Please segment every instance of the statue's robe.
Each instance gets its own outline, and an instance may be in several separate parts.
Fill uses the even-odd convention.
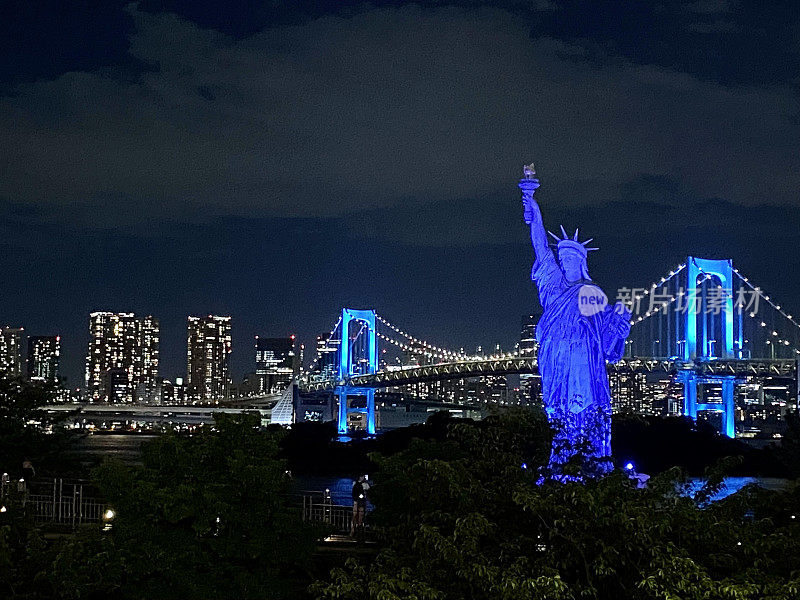
[[[590,459],[598,459],[606,464],[600,469],[608,469],[607,457],[611,455],[610,427],[611,399],[605,361],[615,362],[623,356],[625,339],[616,334],[618,322],[627,318],[614,311],[607,303],[595,314],[583,314],[579,305],[582,286],[596,286],[588,279],[569,283],[552,253],[548,252],[544,257],[537,258],[532,271],[532,278],[537,284],[540,301],[544,310],[536,329],[538,347],[538,365],[542,380],[543,400],[550,421],[555,425],[556,431],[551,459],[551,468],[557,469],[579,451]]]

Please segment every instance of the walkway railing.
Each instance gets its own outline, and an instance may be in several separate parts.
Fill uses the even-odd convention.
[[[15,500],[38,524],[55,524],[75,526],[92,523],[99,523],[103,521],[107,508],[106,503],[95,495],[93,488],[88,482],[80,480],[71,481],[58,478],[50,480],[15,481],[3,486],[1,497]]]
[[[62,479],[40,480],[30,482],[14,481],[4,484],[0,490],[0,504],[13,503],[21,507],[35,522],[43,525],[50,524],[68,525],[74,527],[84,524],[99,523],[109,521],[107,504],[99,498],[89,482],[80,480],[71,481]],[[353,507],[334,504],[329,491],[324,492],[301,492],[302,508],[302,521],[329,524],[335,533],[348,534],[351,528]]]
[[[330,493],[306,493],[302,495],[302,520],[308,522],[314,522],[330,524],[335,531],[339,533],[348,534],[351,528],[353,507],[333,504]]]

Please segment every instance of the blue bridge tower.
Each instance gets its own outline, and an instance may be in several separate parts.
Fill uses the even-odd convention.
[[[374,374],[378,369],[378,354],[376,328],[376,312],[372,310],[359,310],[344,308],[341,315],[340,328],[341,341],[339,349],[339,362],[337,372],[338,384],[334,390],[338,400],[338,433],[347,434],[349,430],[349,413],[363,413],[366,420],[365,426],[367,434],[376,434],[374,388],[350,387],[349,382],[354,375]],[[351,407],[351,400],[361,399],[365,401],[357,403],[364,406]]]
[[[685,340],[683,358],[685,362],[706,361],[721,358],[727,359],[742,358],[742,327],[740,322],[738,329],[739,339],[734,342],[733,275],[732,260],[713,260],[687,257],[687,308],[685,312]],[[736,381],[733,376],[712,376],[700,375],[693,370],[683,370],[680,375],[684,388],[684,414],[696,420],[698,410],[710,410],[722,412],[722,433],[730,438],[735,437],[734,417],[735,413],[734,392]],[[720,302],[717,311],[707,311],[706,291],[702,284],[708,278],[716,285],[715,277],[718,281]],[[702,384],[721,385],[720,402],[698,402],[698,390]],[[719,350],[715,350],[714,343],[719,343]]]

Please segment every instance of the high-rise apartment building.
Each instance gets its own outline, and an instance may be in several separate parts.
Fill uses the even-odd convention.
[[[87,394],[91,402],[152,402],[156,395],[159,357],[159,321],[152,316],[138,317],[131,313],[100,312],[91,313],[89,323],[89,344],[85,374]]]
[[[518,345],[520,356],[537,356],[538,350],[538,342],[536,336],[536,329],[541,314],[524,315],[522,322],[519,346]],[[520,404],[525,405],[541,405],[541,378],[539,374],[534,374],[526,373],[519,376],[520,385],[519,400]]]
[[[8,377],[16,377],[23,374],[22,349],[24,329],[22,328],[3,327],[0,331],[0,375]]]
[[[338,360],[337,360],[339,348],[341,342],[337,337],[324,334],[316,337],[316,351],[317,353],[315,361],[316,368],[319,372],[322,379],[334,379],[338,371]]]
[[[298,363],[295,348],[295,335],[285,338],[263,338],[256,335],[255,342],[255,355],[258,392],[269,394],[276,393],[284,390],[291,382],[298,369]]]
[[[33,381],[41,381],[51,383],[58,382],[59,372],[60,350],[60,336],[28,336],[27,369],[28,377]]]
[[[187,322],[187,375],[186,382],[187,394],[191,402],[216,402],[228,396],[230,387],[229,368],[229,355],[231,351],[231,316],[210,316],[203,317],[189,316]]]
[[[522,320],[519,347],[520,354],[529,355],[531,354],[536,355],[538,348],[538,342],[536,338],[536,330],[541,314],[525,315]]]

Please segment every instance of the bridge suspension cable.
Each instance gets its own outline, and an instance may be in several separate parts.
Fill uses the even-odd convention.
[[[414,346],[410,345],[379,332],[376,334],[380,339],[384,340],[396,346],[401,349],[421,354],[425,356],[443,359],[449,361],[466,358],[466,354],[457,354],[448,352],[444,353],[428,348],[422,349],[418,346]]]
[[[748,278],[743,276],[736,268],[731,267],[731,271],[746,285],[755,293],[794,326],[794,330],[798,337],[795,341],[780,336],[777,330],[779,327],[775,324],[774,313],[771,313],[766,317],[756,315],[757,306],[746,313],[753,323],[758,323],[759,327],[766,332],[763,340],[756,340],[744,339],[744,325],[742,318],[745,312],[752,302],[745,305],[744,295],[740,289],[734,302],[734,307],[740,318],[739,326],[742,330],[741,337],[743,342],[749,344],[751,354],[753,348],[757,345],[757,341],[764,341],[766,345],[770,346],[772,357],[775,358],[775,347],[789,348],[794,355],[800,355],[800,342],[800,326],[791,315],[786,312],[757,286],[753,285]],[[710,279],[713,275],[705,273],[704,281]],[[723,291],[723,287],[719,284],[715,284],[718,291]],[[704,273],[702,267],[700,271]],[[757,335],[753,337],[761,337]]]
[[[647,356],[682,356],[681,344],[686,344],[685,325],[677,313],[685,312],[688,302],[702,301],[704,312],[711,303],[710,291],[725,291],[722,285],[714,280],[715,274],[699,268],[700,276],[696,282],[689,282],[677,276],[687,271],[687,263],[682,263],[647,287],[628,290],[629,296],[623,299],[634,312],[629,323],[635,328],[628,342],[630,355]],[[740,287],[734,306],[738,320],[735,326],[735,337],[738,341],[737,356],[745,359],[745,344],[747,348],[747,357],[758,357],[758,353],[767,351],[774,358],[780,358],[776,353],[780,350],[783,357],[788,350],[800,357],[800,323],[779,304],[735,268],[730,270],[761,300],[774,310],[757,316],[757,304],[752,312],[742,302],[743,291]],[[375,332],[378,338],[400,349],[438,360],[444,363],[485,359],[500,359],[520,356],[519,349],[482,356],[465,353],[463,349],[456,351],[434,345],[407,332],[380,315],[376,315],[376,320],[385,330]],[[716,356],[711,343],[721,344],[719,325],[708,322],[709,331],[707,340],[704,325],[704,352],[709,356]],[[781,336],[775,318],[786,320],[793,326],[791,330],[795,335]],[[330,346],[341,324],[341,316],[329,334],[326,345]],[[308,370],[312,371],[318,367],[322,355],[318,352]],[[355,344],[360,336],[360,330],[348,343]],[[672,317],[669,308],[674,305],[676,314]],[[649,301],[643,313],[640,308],[645,301]],[[755,322],[755,330],[745,325]],[[749,319],[742,320],[746,312]],[[747,330],[753,335],[744,335]]]
[[[796,356],[800,356],[800,325],[793,316],[785,311],[783,307],[762,291],[760,287],[755,285],[737,269],[733,268],[733,273],[761,299],[765,301],[775,312],[766,317],[768,324],[763,316],[759,317],[756,313],[757,307],[748,312],[748,317],[759,323],[760,328],[765,332],[765,345],[770,345],[774,353],[776,347],[790,348]],[[790,340],[790,336],[782,337],[778,331],[780,327],[776,325],[774,317],[776,312],[792,325],[791,331],[795,334],[794,339]],[[749,306],[739,306],[739,310],[744,311]],[[742,299],[737,299],[738,303],[743,304]]]
[[[682,263],[666,276],[661,278],[658,282],[654,282],[639,295],[632,294],[631,303],[631,307],[638,307],[641,300],[647,297],[651,297],[651,305],[644,315],[631,319],[630,324],[634,325],[643,321],[660,311],[664,310],[664,307],[676,301],[680,297],[680,293],[670,295],[668,300],[664,300],[658,303],[654,301],[657,289],[663,287],[685,269],[686,264]]]
[[[753,285],[748,278],[744,277],[736,268],[731,269],[740,279],[743,282],[749,287],[771,306],[790,322],[794,327],[800,330],[800,323],[797,322],[792,315],[785,312],[781,306],[773,301],[770,297],[763,292],[760,287]]]
[[[411,341],[414,345],[421,346],[430,352],[444,358],[463,358],[468,357],[466,353],[462,351],[455,352],[448,349],[437,347],[406,332],[391,323],[380,315],[376,315],[379,322],[404,337]],[[391,339],[383,335],[382,338],[403,348],[402,343]],[[406,345],[403,349],[414,350],[411,345]]]
[[[625,298],[631,311],[630,323],[632,327],[631,333],[626,342],[626,354],[630,356],[673,356],[681,353],[679,339],[680,319],[671,317],[669,307],[675,305],[676,316],[680,311],[685,294],[680,274],[685,273],[687,264],[682,263],[645,288],[634,288],[630,290],[630,299]],[[644,300],[649,304],[643,305]]]
[[[334,326],[331,330],[325,345],[329,346],[333,337],[340,326],[342,321],[341,314],[336,322]],[[320,353],[318,352],[309,366],[308,371],[311,372],[321,365],[318,364],[321,357]]]

